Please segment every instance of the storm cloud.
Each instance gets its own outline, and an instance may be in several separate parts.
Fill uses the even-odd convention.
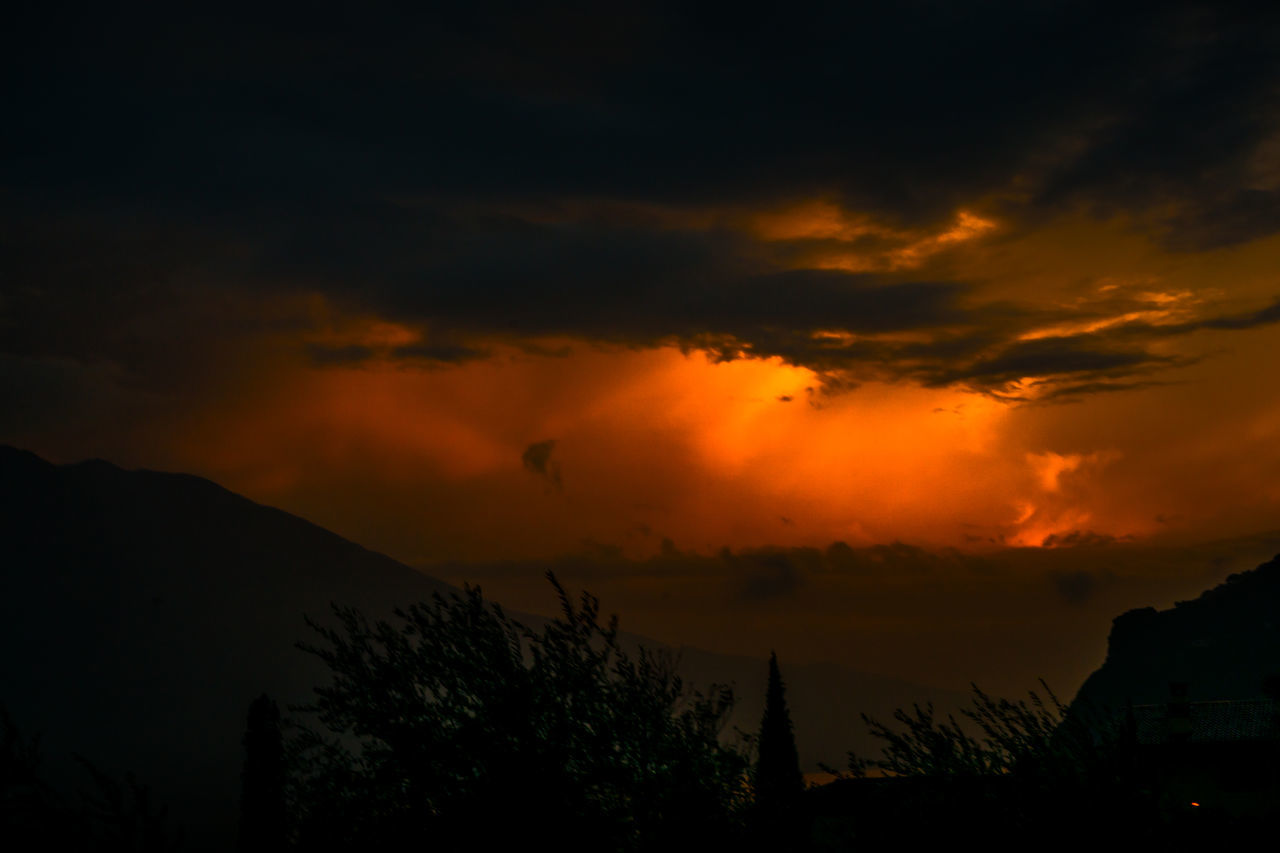
[[[1274,322],[1274,305],[1240,310],[1205,305],[1193,320],[1026,340],[1041,327],[1081,321],[1090,308],[984,292],[981,274],[944,261],[970,241],[1008,240],[1068,211],[1127,219],[1128,227],[1179,253],[1231,246],[1280,232],[1280,127],[1274,9],[1217,5],[997,4],[966,8],[911,3],[756,15],[718,4],[486,7],[392,20],[362,10],[339,19],[255,9],[251,20],[226,9],[201,19],[86,9],[71,19],[31,6],[10,27],[6,97],[11,117],[0,174],[0,212],[9,224],[1,312],[7,353],[121,363],[140,375],[178,369],[139,354],[153,333],[136,331],[139,303],[153,313],[198,287],[205,299],[307,293],[420,330],[423,341],[393,346],[308,341],[302,345],[318,365],[347,365],[373,358],[446,365],[488,355],[491,342],[567,338],[640,347],[671,343],[728,358],[772,356],[854,384],[866,378],[960,386],[1025,400],[1019,379],[1037,377],[1046,399],[1139,387],[1186,361],[1151,344],[1153,339]],[[753,216],[819,198],[847,217],[843,226],[761,230]],[[166,317],[180,364],[218,363],[194,318],[175,310]]]

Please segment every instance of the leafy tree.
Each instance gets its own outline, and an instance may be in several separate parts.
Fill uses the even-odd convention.
[[[279,709],[275,702],[264,693],[250,704],[244,738],[245,760],[242,776],[241,808],[238,844],[239,851],[279,851],[287,843],[285,797],[286,768]]]
[[[744,755],[718,738],[733,702],[731,690],[714,686],[706,695],[686,688],[674,672],[673,658],[644,649],[631,656],[620,647],[616,617],[601,626],[597,599],[584,593],[577,605],[549,572],[562,614],[537,630],[513,620],[474,587],[396,612],[396,622],[370,622],[354,609],[335,607],[336,628],[307,620],[322,642],[301,646],[327,664],[333,678],[307,709],[318,725],[302,725],[290,745],[298,770],[292,792],[302,846],[317,849],[364,849],[387,843],[429,844],[437,849],[488,849],[552,838],[560,849],[627,850],[721,842],[734,825],[743,796]]]

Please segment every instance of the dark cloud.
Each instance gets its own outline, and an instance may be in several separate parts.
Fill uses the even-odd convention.
[[[199,15],[99,14],[89,6],[73,17],[30,6],[10,27],[11,103],[20,120],[5,142],[16,187],[111,196],[160,198],[176,207],[225,208],[251,200],[284,201],[383,191],[501,197],[555,194],[699,200],[837,190],[855,205],[917,220],[952,211],[957,201],[1030,181],[1036,204],[1078,198],[1128,207],[1179,200],[1188,222],[1207,222],[1239,202],[1242,164],[1269,131],[1276,73],[1276,12],[1261,4],[1085,4],[995,3],[978,8],[919,3],[844,6],[761,15],[721,3],[647,4],[591,10],[576,4],[475,4],[474,11],[384,16],[369,10],[329,19],[312,10]]]
[[[1185,211],[1166,220],[1168,232],[1164,242],[1172,248],[1190,251],[1217,248],[1271,235],[1280,230],[1280,191],[1272,189],[1240,188],[1229,187],[1225,192],[1208,193],[1208,199],[1197,204],[1189,203]]]
[[[440,343],[397,346],[373,346],[360,344],[334,345],[312,343],[305,345],[306,352],[312,363],[321,366],[353,366],[376,360],[389,360],[425,364],[454,364],[487,357],[490,353],[489,349],[461,344]]]
[[[766,548],[694,553],[677,549],[647,558],[627,558],[614,549],[586,550],[559,560],[432,564],[427,573],[456,582],[480,582],[509,607],[536,611],[548,607],[544,571],[550,567],[569,588],[585,588],[600,596],[607,612],[620,612],[625,629],[659,639],[743,655],[783,643],[796,660],[845,661],[858,668],[885,671],[926,683],[976,682],[1007,692],[1043,678],[1066,699],[1104,657],[1110,624],[1117,615],[1137,607],[1170,607],[1274,556],[1280,545],[1280,532],[1271,533],[1206,543],[1123,542],[1104,548],[990,548],[980,555],[959,556],[906,543],[877,550],[838,544],[824,548]],[[848,560],[858,571],[833,570],[831,564]]]
[[[1221,317],[1207,319],[1187,326],[1188,330],[1199,329],[1220,329],[1231,330],[1252,328],[1280,323],[1280,298],[1268,305],[1256,311]]]
[[[1102,534],[1089,530],[1074,530],[1067,533],[1057,533],[1048,535],[1041,543],[1043,547],[1050,548],[1073,547],[1101,547],[1113,544],[1119,541],[1117,537],[1107,534]]]
[[[1116,541],[1085,533],[1053,543],[1058,546],[1091,544],[1095,547],[995,548],[974,554],[902,543],[863,547],[836,542],[825,548],[778,546],[709,552],[684,551],[666,539],[657,553],[647,558],[628,557],[618,547],[587,542],[578,553],[552,559],[435,565],[430,573],[454,579],[520,586],[553,569],[563,580],[620,598],[646,602],[653,591],[666,590],[683,603],[693,619],[713,612],[725,617],[724,625],[749,634],[754,613],[793,608],[799,623],[807,625],[815,612],[860,614],[861,619],[898,625],[907,633],[935,631],[940,622],[981,633],[1002,620],[1017,620],[1026,642],[1043,634],[1046,621],[1082,617],[1087,611],[1095,626],[1089,653],[1096,653],[1111,618],[1138,602],[1164,601],[1212,586],[1232,571],[1251,567],[1280,548],[1280,534],[1272,533],[1236,539],[1176,546]],[[1071,612],[1060,615],[1028,604],[1028,590],[1050,590]]]
[[[521,460],[525,469],[544,479],[550,487],[560,490],[563,486],[559,462],[553,459],[553,453],[557,444],[556,440],[550,439],[530,444],[522,453]]]
[[[1070,382],[1053,387],[1047,390],[1036,399],[1038,403],[1062,403],[1077,402],[1091,395],[1165,386],[1173,383],[1154,380],[1127,381],[1115,380],[1113,381],[1092,381]]]
[[[1078,606],[1087,603],[1095,594],[1098,584],[1098,578],[1093,574],[1085,570],[1052,573],[1050,577],[1057,592],[1067,603]]]
[[[1120,390],[1121,386],[1135,387],[1137,383],[1119,383],[1114,380],[1166,366],[1178,365],[1182,360],[1137,347],[1120,348],[1111,343],[1106,335],[1083,334],[1070,337],[1047,338],[1009,343],[992,354],[956,366],[950,372],[942,371],[939,375],[926,377],[927,383],[940,385],[962,383],[981,389],[998,391],[1015,384],[1023,377],[1047,377],[1056,387],[1049,388],[1040,398],[1078,396],[1103,390]]]
[[[827,391],[855,388],[862,380],[912,380],[928,386],[959,385],[1013,399],[1027,399],[1027,390],[1011,388],[1028,376],[1041,384],[1034,396],[1047,402],[1152,385],[1156,373],[1192,361],[1159,352],[1155,342],[1204,330],[1238,331],[1280,322],[1280,302],[1259,309],[1159,324],[1134,320],[1088,331],[1024,339],[1045,325],[1080,325],[1152,306],[1122,297],[1048,308],[982,299],[977,287],[964,281],[918,280],[908,272],[859,273],[824,269],[777,270],[776,252],[736,232],[671,230],[648,223],[545,223],[509,214],[493,217],[387,206],[387,221],[402,223],[379,231],[376,220],[347,219],[342,234],[307,231],[306,221],[295,223],[285,244],[269,245],[270,233],[253,235],[237,252],[233,233],[174,233],[162,224],[133,228],[91,217],[75,222],[70,253],[58,238],[60,220],[50,220],[15,243],[0,321],[10,331],[2,347],[15,354],[102,360],[145,375],[159,372],[185,383],[181,370],[212,370],[225,363],[214,355],[236,340],[266,328],[308,330],[308,318],[245,309],[256,294],[325,293],[338,305],[386,316],[422,333],[422,342],[398,346],[361,343],[309,343],[305,352],[316,365],[351,365],[375,358],[448,365],[489,356],[493,339],[524,341],[564,336],[631,345],[675,344],[705,350],[718,359],[775,356],[818,372]],[[538,354],[563,353],[526,343]]]
[[[964,373],[964,379],[988,384],[1001,385],[1021,377],[1069,374],[1096,374],[1128,370],[1157,360],[1152,354],[1139,350],[1124,351],[1097,347],[1095,336],[1078,336],[1070,338],[1047,338],[1011,344],[996,356],[975,361]]]
[[[824,553],[824,567],[829,571],[860,574],[889,576],[955,570],[967,572],[984,570],[988,567],[983,557],[948,548],[933,550],[901,542],[875,545],[855,549],[841,540],[831,544]]]
[[[803,583],[803,569],[798,565],[794,554],[779,550],[759,552],[736,556],[726,555],[726,560],[735,565],[736,583],[741,597],[748,600],[766,600],[794,595]]]
[[[435,343],[410,345],[392,348],[390,355],[396,360],[419,361],[447,364],[485,358],[492,352],[488,349],[457,343]]]
[[[987,570],[989,566],[983,557],[948,548],[934,550],[900,542],[854,548],[841,540],[821,549],[807,547],[742,549],[735,552],[723,547],[715,559],[720,563],[716,570],[735,580],[749,597],[767,597],[768,590],[775,594],[789,593],[797,589],[809,578],[820,575],[840,575],[888,578],[919,575],[933,572],[968,573]],[[692,553],[677,553],[668,557],[677,557],[689,568],[707,559]]]
[[[679,343],[727,358],[776,355],[850,388],[863,378],[907,379],[1004,393],[1021,376],[1049,377],[1059,399],[1140,385],[1174,363],[1143,339],[1195,331],[1190,325],[1028,341],[1020,337],[1043,317],[1018,306],[980,301],[973,283],[892,270],[874,275],[808,268],[813,252],[836,245],[882,260],[901,246],[885,233],[946,228],[958,208],[982,202],[1014,230],[1068,209],[1123,213],[1176,249],[1224,246],[1277,232],[1277,13],[1269,6],[1008,3],[974,7],[905,3],[758,14],[701,3],[600,8],[486,6],[393,19],[360,10],[336,19],[316,13],[104,14],[92,7],[70,16],[29,5],[8,27],[5,91],[11,130],[0,144],[0,208],[8,233],[0,315],[11,353],[146,364],[147,331],[113,334],[100,319],[127,327],[194,281],[252,292],[310,292],[440,334],[387,354],[345,345],[311,347],[311,359],[332,365],[380,356],[448,364],[486,355],[481,339],[567,337],[627,344]],[[823,197],[871,217],[890,230],[850,237],[762,241],[717,222],[692,226],[679,217],[693,210]],[[1204,320],[1197,328],[1235,330],[1276,321],[1269,308],[1255,315]]]
[[[933,573],[942,576],[981,574],[996,571],[999,564],[982,555],[970,554],[952,548],[932,549],[900,542],[855,548],[840,540],[825,548],[773,546],[733,549],[726,546],[710,553],[680,549],[669,538],[663,538],[657,553],[644,559],[627,556],[619,546],[585,541],[577,552],[544,561],[519,561],[451,566],[439,570],[448,577],[464,569],[479,577],[538,576],[549,568],[586,581],[597,579],[612,582],[627,578],[702,578],[715,580],[725,594],[734,599],[761,599],[791,595],[820,577],[863,579],[920,578]]]
[[[306,347],[308,356],[314,364],[325,366],[348,366],[366,361],[374,357],[375,352],[371,347],[360,345],[334,346],[327,346],[319,344],[311,344]]]

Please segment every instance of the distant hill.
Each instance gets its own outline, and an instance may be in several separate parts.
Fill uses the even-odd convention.
[[[1263,678],[1280,672],[1280,556],[1252,570],[1229,576],[1225,582],[1190,601],[1178,602],[1174,608],[1163,611],[1147,608],[1128,611],[1114,620],[1104,663],[1082,685],[1077,698],[1103,707],[1122,708],[1128,700],[1136,704],[1162,703],[1168,700],[1170,682],[1187,682],[1191,701],[1261,698]]]
[[[186,828],[188,850],[224,850],[233,847],[242,756],[240,740],[248,703],[265,690],[283,705],[304,702],[326,674],[312,657],[296,650],[294,643],[309,636],[302,615],[325,616],[331,601],[352,604],[374,617],[452,587],[283,511],[260,505],[195,476],[123,469],[99,460],[57,467],[28,452],[0,446],[0,705],[9,709],[24,733],[43,733],[41,744],[50,772],[65,781],[77,773],[68,756],[80,752],[111,773],[135,772]],[[840,764],[847,748],[866,752],[872,746],[857,715],[862,710],[887,719],[895,707],[929,699],[949,707],[965,700],[963,696],[863,674],[832,664],[790,665],[783,663],[802,759],[810,769],[819,760]],[[682,674],[695,685],[732,682],[741,701],[733,723],[751,731],[760,724],[766,669],[764,661],[683,649]],[[513,614],[535,624],[540,618]]]
[[[448,587],[287,513],[258,505],[197,477],[141,471],[127,472],[99,460],[57,468],[28,453],[2,448],[0,455],[0,642],[0,699],[26,733],[43,732],[42,751],[55,774],[70,775],[67,755],[78,752],[116,774],[130,769],[170,805],[172,814],[188,827],[188,846],[229,849],[233,846],[244,717],[250,700],[265,691],[285,701],[304,701],[324,671],[292,645],[308,632],[301,614],[326,614],[333,599],[381,612]]]

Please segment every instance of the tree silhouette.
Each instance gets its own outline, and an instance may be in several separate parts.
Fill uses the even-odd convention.
[[[81,755],[72,756],[89,777],[92,787],[78,790],[78,807],[41,777],[38,739],[23,736],[5,709],[0,708],[0,839],[8,849],[21,851],[55,849],[98,851],[102,853],[172,853],[182,846],[182,833],[169,826],[166,809],[153,800],[150,790],[128,773],[121,779],[105,772]]]
[[[774,851],[803,849],[808,831],[802,820],[800,798],[803,792],[803,780],[800,770],[793,728],[785,696],[785,688],[775,653],[771,653],[765,707],[757,742],[758,757],[753,776],[754,807],[753,846],[757,849]]]
[[[38,741],[23,736],[5,709],[0,708],[0,838],[17,849],[35,849],[48,841],[45,823],[58,810],[55,806],[56,796],[39,775],[40,755]]]
[[[601,626],[597,599],[584,593],[577,605],[549,573],[562,613],[537,631],[508,617],[474,587],[396,612],[397,622],[370,622],[352,608],[335,608],[336,628],[307,620],[322,641],[301,646],[326,663],[333,677],[307,709],[319,726],[303,725],[291,744],[297,771],[292,797],[299,824],[298,843],[308,849],[369,849],[392,842],[444,849],[492,849],[553,838],[558,849],[631,850],[723,843],[740,810],[746,759],[718,738],[734,698],[727,688],[713,687],[706,695],[687,689],[674,673],[674,659],[643,649],[632,657],[619,644],[616,618]]]
[[[237,849],[243,853],[256,853],[281,850],[287,842],[285,797],[286,768],[279,710],[275,702],[264,693],[252,702],[249,709],[244,737],[245,760],[242,775],[241,810]]]
[[[785,696],[785,685],[781,676],[775,653],[771,652],[765,705],[758,742],[758,757],[754,781],[755,800],[762,808],[773,809],[784,807],[794,802],[804,788],[793,729]]]
[[[109,853],[173,853],[183,846],[183,833],[170,827],[166,808],[154,801],[150,789],[127,772],[121,780],[104,772],[82,756],[74,755],[76,760],[90,776],[94,786],[90,791],[80,790],[81,808],[78,827],[83,839],[79,844],[79,849],[89,849]]]

